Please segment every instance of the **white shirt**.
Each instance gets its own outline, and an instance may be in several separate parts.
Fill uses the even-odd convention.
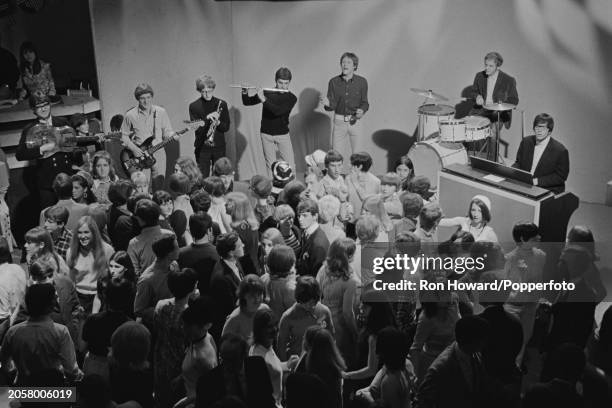
[[[314,223],[304,230],[305,238],[307,238],[311,236],[316,230],[319,226],[318,222],[314,222]]]
[[[485,104],[489,105],[494,103],[493,98],[493,93],[494,89],[498,76],[499,71],[497,70],[494,74],[488,77],[487,78],[487,88],[486,95]]]
[[[550,140],[550,136],[548,136],[545,140],[539,143],[536,142],[536,144],[534,147],[534,151],[532,165],[530,172],[533,174],[543,154],[543,153],[547,146]]]

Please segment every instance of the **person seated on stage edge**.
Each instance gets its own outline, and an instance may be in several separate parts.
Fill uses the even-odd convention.
[[[282,160],[288,162],[291,168],[295,169],[295,163],[294,152],[289,133],[289,114],[297,102],[297,98],[292,92],[288,91],[289,85],[292,79],[291,71],[285,67],[280,67],[275,74],[275,79],[277,92],[264,91],[262,88],[257,88],[257,93],[252,93],[253,89],[246,87],[242,88],[242,101],[245,106],[255,105],[261,103],[263,105],[260,131],[267,174],[271,176],[271,169],[272,163],[276,161],[276,152],[279,152]]]
[[[160,106],[153,104],[154,93],[152,87],[149,84],[143,83],[137,85],[134,91],[134,95],[139,104],[129,109],[125,114],[121,129],[123,143],[137,158],[143,155],[144,144],[147,139],[152,138],[152,145],[156,145],[172,137],[178,138],[173,130],[166,110]],[[154,155],[156,162],[152,168],[146,170],[150,180],[153,191],[160,189],[163,186],[166,172],[166,154],[164,149],[159,149]]]
[[[210,176],[210,169],[218,159],[225,156],[226,143],[224,134],[229,130],[230,122],[228,107],[226,102],[213,96],[216,87],[216,83],[210,75],[205,75],[196,79],[196,90],[200,93],[201,97],[189,105],[189,112],[190,120],[206,120],[206,125],[196,130],[194,146],[195,150],[194,155],[204,178]],[[207,140],[207,135],[212,125],[216,126],[211,140]]]
[[[534,118],[533,127],[535,135],[529,136],[523,139],[520,144],[517,153],[516,160],[512,167],[529,172],[533,175],[533,184],[540,187],[547,189],[557,194],[561,193],[565,191],[565,185],[569,172],[569,155],[568,151],[563,144],[550,136],[554,127],[554,120],[549,114],[541,113]]]
[[[476,74],[473,85],[472,97],[475,103],[469,114],[474,115],[487,117],[493,122],[497,121],[498,116],[496,111],[484,109],[484,105],[490,105],[496,103],[506,103],[517,105],[519,101],[516,85],[516,80],[511,76],[499,69],[503,63],[503,57],[497,52],[490,52],[485,55],[484,60],[485,69]],[[500,136],[496,134],[497,127],[493,127],[490,143],[491,148],[488,149],[488,160],[497,160],[497,140]],[[500,112],[499,118],[506,128],[510,128],[512,116],[511,110]]]
[[[50,64],[41,60],[34,44],[30,42],[25,42],[21,45],[19,54],[20,60],[19,70],[21,75],[17,85],[19,100],[25,99],[28,94],[31,96],[37,93],[47,96],[54,100],[59,100],[56,91]]]
[[[483,195],[477,195],[472,198],[469,206],[468,215],[465,217],[441,218],[439,226],[444,227],[453,227],[457,226],[461,230],[471,233],[476,241],[498,242],[498,238],[492,227],[487,224],[491,222],[491,203],[489,198]]]
[[[346,158],[350,157],[356,149],[357,141],[362,136],[362,125],[361,120],[370,107],[367,99],[368,85],[367,80],[363,77],[355,74],[359,63],[357,55],[351,52],[345,52],[340,58],[341,74],[331,78],[328,84],[328,89],[326,101],[321,96],[320,100],[325,110],[334,112],[332,139],[332,147]],[[350,169],[349,163],[344,163],[344,172],[348,173]]]

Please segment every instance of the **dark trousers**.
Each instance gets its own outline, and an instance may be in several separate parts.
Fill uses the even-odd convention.
[[[195,157],[197,158],[198,165],[204,178],[208,177],[211,171],[211,167],[214,165],[215,161],[222,157],[225,157],[225,146],[217,147],[211,147],[203,146],[199,149],[196,149],[195,153]]]

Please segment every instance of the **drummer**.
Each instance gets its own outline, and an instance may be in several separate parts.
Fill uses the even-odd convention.
[[[441,227],[459,227],[459,230],[471,233],[476,241],[498,242],[497,236],[492,227],[488,225],[491,220],[491,203],[489,198],[483,195],[475,195],[470,202],[467,216],[463,217],[441,218],[439,225]]]
[[[513,105],[517,105],[519,101],[516,85],[516,80],[512,77],[499,69],[503,63],[503,57],[497,52],[493,51],[486,54],[484,58],[485,70],[477,73],[474,80],[472,94],[472,98],[475,102],[470,114],[487,117],[493,122],[497,121],[497,112],[485,109],[483,105],[488,105],[496,103],[508,103]],[[488,150],[488,160],[497,161],[497,143],[499,136],[496,132],[496,128],[494,126]],[[511,123],[511,110],[500,112],[500,120],[506,128],[509,128]]]

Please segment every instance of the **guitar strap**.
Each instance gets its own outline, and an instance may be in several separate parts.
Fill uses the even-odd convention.
[[[153,120],[154,118],[153,123],[153,139],[155,142],[156,132],[156,121],[157,111],[154,106],[153,109],[154,109]]]

